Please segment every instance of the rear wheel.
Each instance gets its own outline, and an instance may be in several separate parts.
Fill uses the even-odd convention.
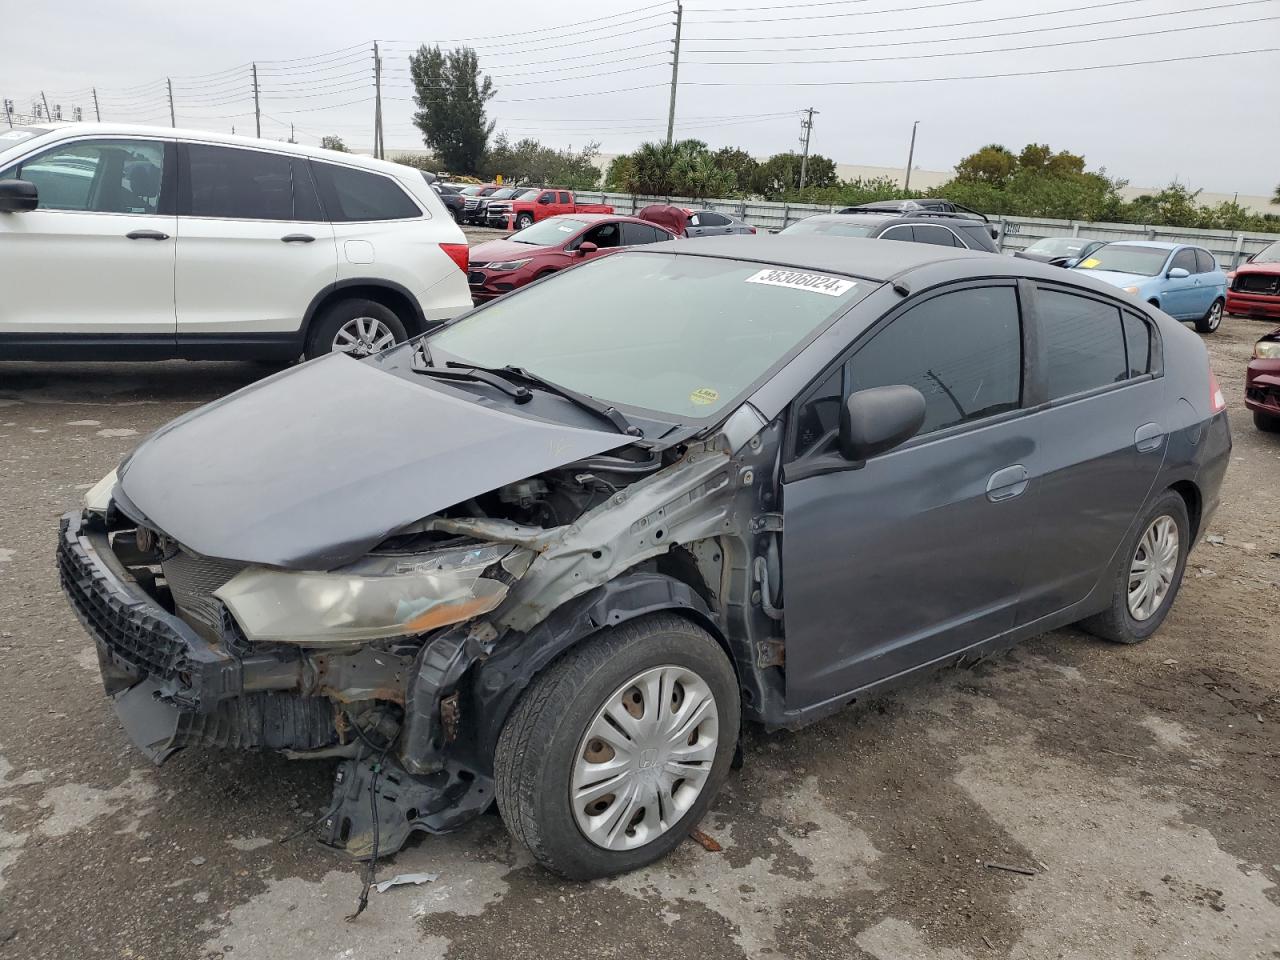
[[[362,358],[386,349],[406,339],[407,332],[401,320],[391,309],[375,301],[362,298],[352,298],[338,302],[325,309],[313,324],[307,341],[306,358],[310,359],[330,353],[343,353],[356,358]]]
[[[1195,329],[1201,333],[1215,333],[1220,326],[1223,316],[1224,301],[1220,298],[1215,300],[1204,316],[1195,322]]]
[[[522,213],[516,218],[515,225],[518,230],[522,230],[527,228],[533,224],[534,220],[532,215],[528,213]]]
[[[1081,622],[1082,628],[1101,638],[1121,643],[1137,643],[1148,638],[1160,627],[1175,599],[1181,583],[1190,546],[1190,526],[1185,500],[1177,493],[1169,489],[1147,511],[1137,529],[1120,552],[1110,575],[1111,599],[1108,609]]]
[[[1266,432],[1280,432],[1280,417],[1272,415],[1259,411],[1253,411],[1253,419],[1256,429]]]
[[[509,830],[546,868],[571,879],[589,879],[630,871],[659,859],[680,843],[704,814],[727,775],[737,743],[740,707],[736,677],[725,653],[708,633],[676,615],[656,614],[608,629],[571,651],[533,682],[509,717],[500,736],[494,761],[498,805]]]

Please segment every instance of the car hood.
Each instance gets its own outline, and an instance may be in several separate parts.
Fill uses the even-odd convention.
[[[1117,287],[1140,286],[1147,282],[1158,278],[1145,275],[1094,269],[1087,269],[1080,272]]]
[[[1245,263],[1240,265],[1234,272],[1237,274],[1267,274],[1269,275],[1280,274],[1280,262],[1267,262],[1265,263]]]
[[[326,570],[353,562],[394,531],[421,518],[501,486],[621,446],[617,433],[582,429],[525,417],[384,371],[371,363],[333,354],[268,378],[175,420],[144,441],[121,467],[115,495],[122,510],[204,556],[293,569]]]
[[[471,264],[524,259],[553,252],[559,248],[548,246],[537,246],[501,239],[486,242],[471,248],[469,258]]]

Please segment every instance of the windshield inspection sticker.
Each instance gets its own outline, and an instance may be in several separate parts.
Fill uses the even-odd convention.
[[[1079,266],[1086,269],[1090,269],[1095,267],[1101,262],[1096,258],[1088,258],[1079,264]]]
[[[695,390],[689,395],[690,402],[696,405],[711,405],[718,401],[720,395],[717,390],[707,387],[703,387]]]
[[[826,275],[771,268],[762,270],[746,279],[747,283],[756,283],[808,291],[836,297],[840,296],[857,284],[853,281]]]

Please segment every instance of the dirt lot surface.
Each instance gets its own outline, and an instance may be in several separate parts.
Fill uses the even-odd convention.
[[[1231,401],[1236,443],[1222,507],[1191,560],[1180,598],[1163,630],[1145,645],[1115,648],[1068,629],[791,734],[747,733],[745,760],[702,826],[724,849],[715,854],[690,841],[654,868],[604,883],[563,883],[533,866],[491,815],[452,836],[419,839],[381,868],[381,875],[430,870],[436,882],[377,893],[358,923],[344,923],[359,888],[357,868],[307,839],[274,843],[324,809],[331,767],[270,756],[188,751],[156,769],[129,745],[103,695],[92,645],[62,599],[52,564],[57,520],[148,431],[263,374],[261,368],[238,364],[0,365],[0,958],[262,958],[266,960],[539,957],[829,957],[889,960],[981,960],[985,958],[1280,958],[1280,436],[1257,433],[1240,403],[1245,361],[1264,325],[1231,318],[1209,342],[1219,380]]]

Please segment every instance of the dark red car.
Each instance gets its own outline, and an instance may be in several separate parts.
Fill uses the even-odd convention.
[[[547,275],[623,247],[675,239],[676,235],[662,227],[636,218],[606,214],[574,214],[546,218],[504,239],[488,241],[471,248],[468,277],[473,300],[478,303],[493,299]]]
[[[1261,431],[1280,432],[1280,327],[1260,339],[1255,346],[1252,358],[1248,365],[1246,373],[1245,396],[1246,407],[1252,411],[1255,424]]]
[[[1280,318],[1280,241],[1274,241],[1234,271],[1229,283],[1226,300],[1225,312],[1259,318]]]

